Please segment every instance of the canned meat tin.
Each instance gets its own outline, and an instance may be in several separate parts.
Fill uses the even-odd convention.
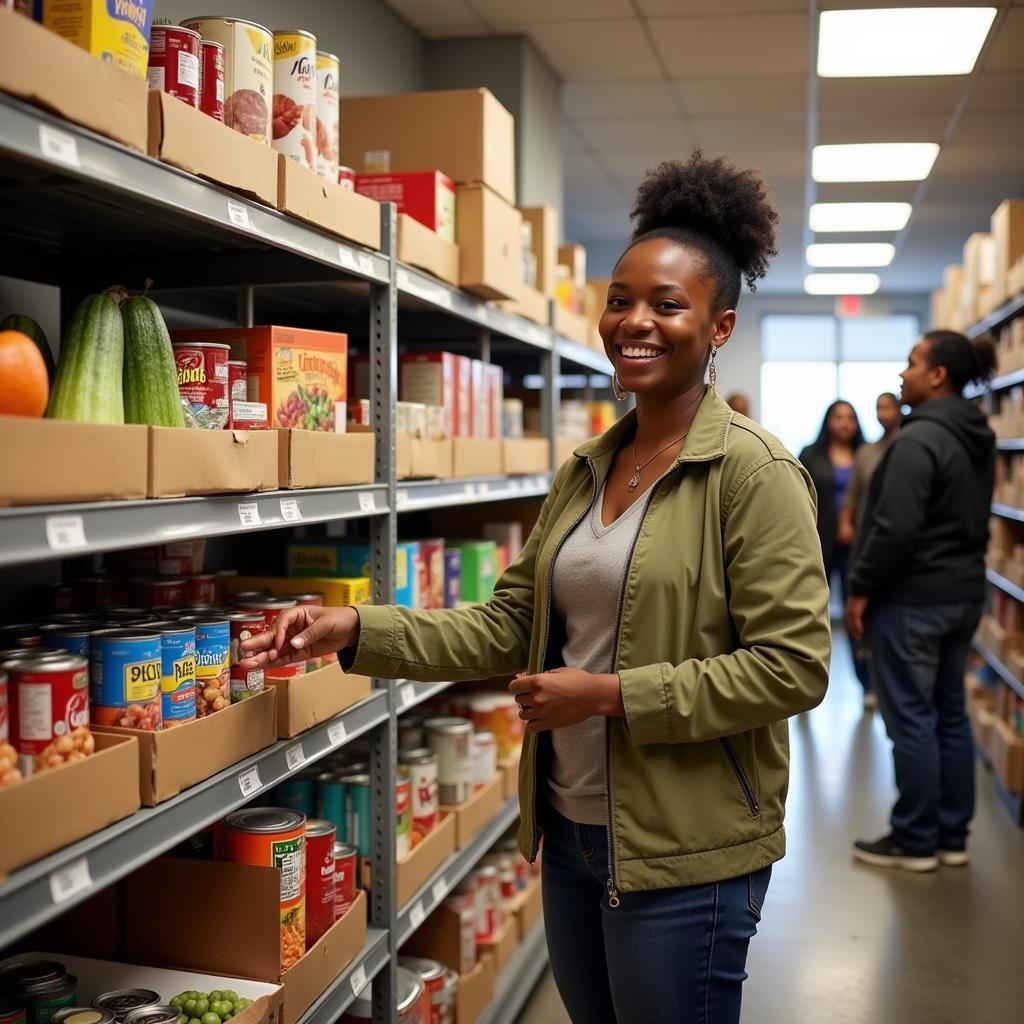
[[[349,910],[356,899],[358,875],[358,849],[349,843],[336,842],[334,848],[335,875],[334,873],[335,891],[334,917],[337,921]]]
[[[134,580],[132,586],[133,601],[144,608],[151,608],[157,606],[180,607],[186,603],[187,586],[184,577],[158,577],[156,578],[142,578]]]
[[[244,670],[238,666],[242,658],[241,643],[266,631],[265,617],[259,612],[240,611],[231,613],[227,616],[230,628],[230,671],[229,694],[231,703],[236,703],[262,692],[264,688],[265,679],[263,669]]]
[[[317,50],[316,58],[316,130],[317,171],[320,176],[332,182],[337,182],[339,161],[339,120],[340,116],[339,95],[340,62],[337,55]]]
[[[196,719],[196,628],[185,622],[157,622],[150,627],[159,634],[161,651],[161,697],[163,728],[168,729]]]
[[[115,628],[99,630],[92,634],[90,645],[90,688],[91,720],[96,724],[156,731],[161,728],[162,718],[161,684],[162,658],[160,637],[158,633],[144,629]]]
[[[222,43],[204,38],[201,42],[200,61],[200,85],[199,106],[201,111],[220,123],[224,123],[225,49]]]
[[[111,1011],[94,1007],[68,1006],[54,1013],[50,1019],[52,1024],[116,1024],[117,1019]],[[3,1019],[0,1015],[0,1024],[3,1024]]]
[[[195,573],[187,576],[184,581],[189,604],[215,606],[218,600],[218,578],[216,573]]]
[[[194,625],[196,630],[196,717],[205,717],[228,706],[230,699],[230,626],[226,613],[223,618],[216,614],[183,616],[180,622]]]
[[[140,1008],[132,1011],[123,1018],[123,1024],[177,1024],[182,1012],[169,1004],[158,1004]]]
[[[164,24],[154,23],[151,29],[147,76],[150,90],[166,92],[195,109],[199,106],[200,49],[201,38],[198,32],[188,28]]]
[[[473,777],[472,724],[465,719],[453,717],[428,719],[424,724],[429,746],[439,757],[438,769],[439,799],[442,804],[451,806],[463,803],[473,794]]]
[[[424,839],[437,824],[439,814],[438,783],[438,756],[431,750],[422,748],[409,751],[400,751],[398,757],[399,764],[410,773],[412,796],[412,843],[413,849]]]
[[[199,426],[205,429],[223,429],[226,424],[229,412],[228,389],[228,361],[231,349],[228,345],[214,342],[172,342],[177,369],[179,392],[190,405]]]
[[[63,1008],[77,1004],[77,978],[67,972],[63,964],[55,961],[35,960],[14,963],[0,967],[0,995],[7,997],[23,1008],[25,1024],[49,1024],[53,1014]]]
[[[123,1022],[133,1011],[157,1005],[161,1002],[160,995],[155,991],[138,988],[125,988],[111,991],[97,996],[93,1001],[93,1006],[98,1009],[109,1010],[118,1022]]]
[[[274,51],[272,129],[272,143],[275,150],[315,172],[317,166],[315,131],[317,100],[316,38],[309,32],[298,30],[274,31],[273,39]]]
[[[198,31],[203,39],[220,43],[224,48],[224,123],[235,130],[269,146],[271,139],[271,98],[273,94],[273,37],[266,28],[253,22],[235,18],[216,16],[198,16],[181,22],[185,27]]]
[[[334,823],[321,819],[307,819],[306,827],[306,949],[311,948],[333,924],[335,919],[335,863],[336,829]]]
[[[287,970],[305,954],[305,816],[294,810],[270,807],[240,809],[228,815],[217,830],[218,859],[235,862],[276,867],[280,872],[281,970]]]
[[[472,740],[473,756],[473,774],[474,788],[481,788],[492,780],[497,772],[497,744],[494,734],[488,731],[475,732]]]
[[[424,985],[413,972],[399,966],[396,971],[397,989],[396,1007],[398,1024],[431,1024],[422,1020],[421,1009]],[[351,1004],[340,1020],[341,1024],[368,1024],[372,1019],[372,989],[368,985]]]
[[[10,723],[10,742],[17,752],[18,765],[24,778],[40,771],[84,758],[94,751],[94,741],[89,730],[89,673],[86,659],[71,655],[51,657],[21,657],[3,662],[2,669],[7,673],[12,712]]]

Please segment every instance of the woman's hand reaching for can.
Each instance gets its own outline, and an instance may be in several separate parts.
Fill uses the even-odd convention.
[[[351,607],[336,608],[312,606],[300,606],[281,613],[270,630],[242,642],[241,649],[244,656],[240,662],[240,667],[251,670],[284,666],[295,662],[323,656],[358,644],[360,622],[357,611]]]

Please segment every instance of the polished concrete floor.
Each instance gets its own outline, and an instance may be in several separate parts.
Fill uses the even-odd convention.
[[[792,772],[787,819],[789,853],[775,868],[760,930],[751,947],[744,997],[743,1024],[995,1024],[1024,1020],[1024,830],[1016,828],[994,791],[985,768],[978,766],[978,801],[968,869],[942,868],[930,876],[874,869],[853,863],[849,852],[852,838],[882,835],[893,794],[890,747],[879,715],[864,716],[843,635],[837,635],[832,682],[823,706],[791,722]],[[564,1024],[568,1020],[549,973],[545,974],[519,1020],[524,1024]],[[627,1022],[621,1024],[687,1024],[683,1022]]]

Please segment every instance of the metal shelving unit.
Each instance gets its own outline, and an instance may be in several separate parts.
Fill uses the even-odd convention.
[[[986,571],[986,577],[987,581],[1019,601],[1024,602],[1024,589],[1018,586],[1008,579],[995,571],[988,569]]]
[[[422,683],[403,680],[399,680],[394,682],[398,692],[397,703],[397,713],[400,715],[444,692],[454,684],[450,682]]]
[[[533,988],[548,964],[548,956],[544,931],[544,923],[542,917],[532,928],[529,934],[515,952],[497,980],[494,996],[479,1018],[477,1024],[514,1024],[530,996]]]
[[[974,649],[996,673],[1004,683],[1010,687],[1018,696],[1024,699],[1024,684],[1017,679],[997,656],[978,640],[974,638],[972,645]]]
[[[974,338],[993,330],[997,329],[1024,312],[1024,291],[1009,299],[988,315],[967,329],[966,333],[968,337]],[[993,382],[993,388],[1009,386],[1009,383],[999,383],[1000,377]],[[1016,372],[1024,379],[1024,370]]]
[[[473,505],[486,502],[545,496],[550,488],[551,473],[518,477],[494,476],[473,478],[418,481],[402,481],[396,485],[395,507],[399,513],[451,507],[457,505]]]
[[[361,952],[321,995],[299,1020],[298,1024],[333,1024],[363,990],[390,961],[387,931],[370,926],[367,930],[367,940]]]

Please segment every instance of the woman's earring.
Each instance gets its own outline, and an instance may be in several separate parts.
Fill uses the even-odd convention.
[[[709,368],[709,387],[712,392],[715,392],[717,387],[717,373],[715,359],[716,361],[717,346],[712,346]]]
[[[612,388],[614,396],[618,401],[625,401],[628,396],[628,392],[623,387],[619,381],[616,373],[613,373],[612,382]]]

